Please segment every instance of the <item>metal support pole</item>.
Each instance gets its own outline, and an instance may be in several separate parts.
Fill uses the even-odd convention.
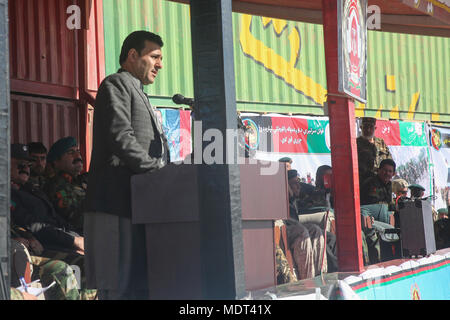
[[[231,0],[190,0],[191,23],[195,105],[194,109],[196,121],[202,121],[202,135],[208,129],[217,129],[221,132],[223,139],[223,164],[201,165],[199,172],[200,226],[201,234],[202,276],[202,291],[205,299],[235,299],[245,296],[245,282],[242,233],[240,187],[240,173],[238,164],[226,164],[225,146],[227,141],[226,129],[237,129],[237,122],[234,67]],[[195,141],[193,146],[203,146],[194,150],[202,152],[210,142]],[[198,154],[193,156],[198,158]]]

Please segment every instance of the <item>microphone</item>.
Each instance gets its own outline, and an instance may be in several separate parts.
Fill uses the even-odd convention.
[[[177,104],[182,104],[187,105],[191,107],[193,107],[194,103],[194,99],[190,98],[187,98],[180,94],[176,94],[172,97],[172,101]]]

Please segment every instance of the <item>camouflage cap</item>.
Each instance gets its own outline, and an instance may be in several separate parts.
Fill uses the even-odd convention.
[[[77,146],[77,142],[75,138],[73,137],[68,136],[60,139],[53,144],[50,149],[47,155],[47,161],[49,162],[53,162],[58,159],[71,148]]]
[[[436,211],[439,213],[449,214],[448,213],[448,208],[441,208]]]
[[[368,117],[363,117],[362,120],[362,124],[375,125],[376,123],[376,118]]]
[[[406,180],[402,179],[394,179],[396,180],[392,180],[392,190],[395,194],[396,193],[401,190],[405,188],[408,188],[408,184]]]
[[[410,189],[418,189],[424,191],[425,191],[425,188],[418,184],[412,184],[407,187]]]

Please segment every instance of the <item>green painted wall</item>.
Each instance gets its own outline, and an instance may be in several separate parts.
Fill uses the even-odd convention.
[[[323,115],[323,103],[326,92],[325,57],[322,26],[234,13],[233,21],[237,108],[242,111],[283,112]],[[450,38],[443,38],[368,31],[368,99],[366,105],[357,104],[356,116],[370,115],[382,118],[429,120],[450,122]],[[135,30],[144,29],[160,34],[165,42],[163,49],[164,65],[155,84],[146,88],[156,106],[174,106],[170,99],[175,92],[193,97],[192,65],[189,6],[162,0],[104,0],[105,50],[106,73],[111,74],[119,68],[118,58],[121,44],[126,35]]]

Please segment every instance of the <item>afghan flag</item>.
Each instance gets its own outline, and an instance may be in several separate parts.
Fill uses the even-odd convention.
[[[376,125],[375,136],[384,139],[385,143],[389,146],[427,146],[427,130],[424,122],[419,122],[391,120],[377,120]]]
[[[184,159],[187,155],[191,153],[191,122],[190,111],[177,109],[157,109],[160,113],[160,120],[162,124],[164,132],[168,140],[171,161],[179,161]]]

